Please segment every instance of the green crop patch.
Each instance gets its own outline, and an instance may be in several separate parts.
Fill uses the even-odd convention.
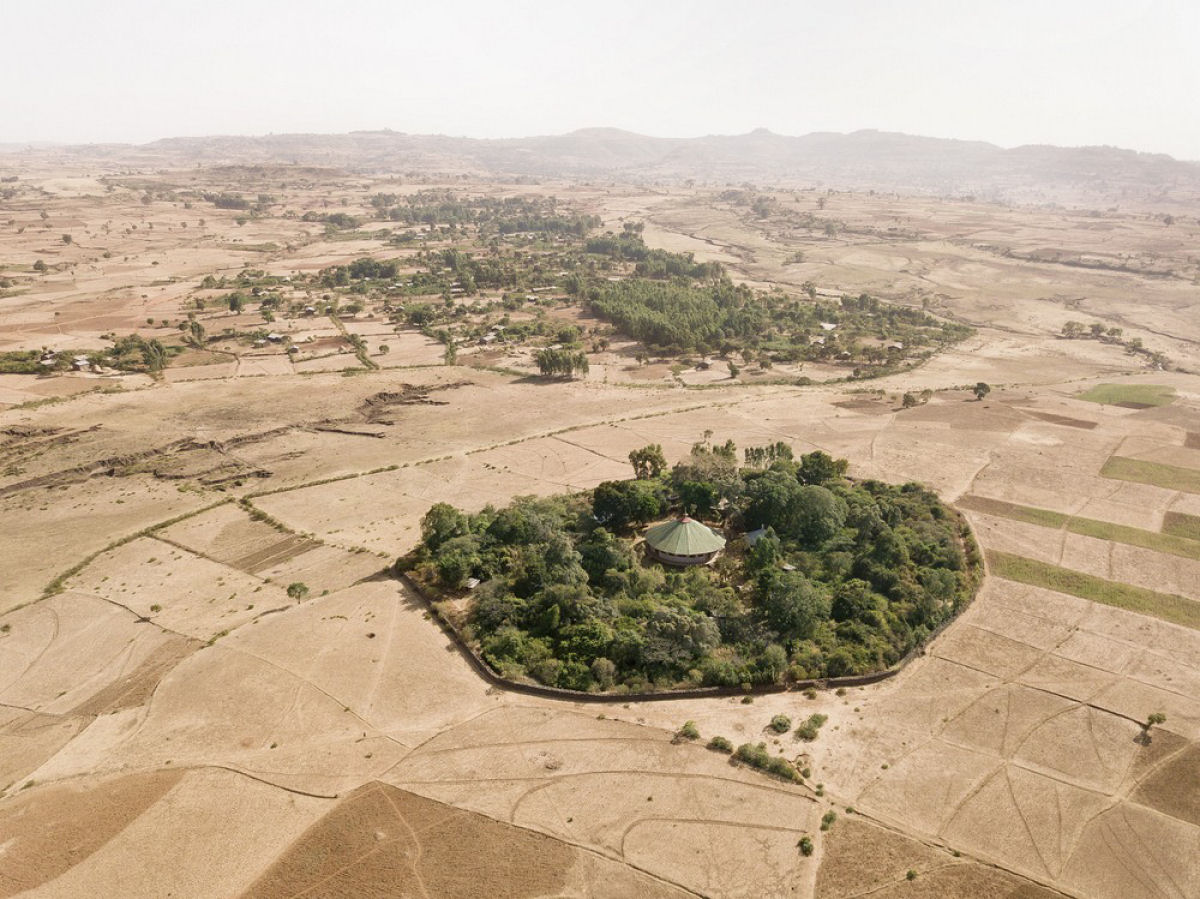
[[[960,508],[1050,528],[1060,528],[1066,525],[1069,519],[1067,515],[1049,510],[1026,506],[974,495],[967,495],[960,498],[955,504]]]
[[[1162,530],[1163,534],[1194,541],[1200,541],[1200,517],[1183,513],[1173,512],[1167,512],[1164,516]]]
[[[1113,455],[1105,463],[1100,473],[1103,477],[1145,484],[1192,493],[1200,493],[1200,470]]]
[[[957,504],[961,508],[1040,526],[1059,529],[1064,528],[1071,533],[1116,542],[1191,559],[1200,560],[1200,518],[1181,516],[1192,519],[1191,530],[1183,523],[1180,531],[1168,531],[1165,522],[1162,533],[1089,518],[1069,516],[1058,512],[970,495],[960,499]]]
[[[1100,384],[1079,395],[1079,399],[1106,405],[1115,405],[1136,408],[1146,408],[1166,405],[1172,402],[1176,396],[1172,387],[1162,385],[1142,384]]]
[[[1144,588],[1104,579],[1073,570],[1003,552],[989,551],[987,557],[990,573],[998,577],[1078,597],[1102,604],[1158,618],[1171,623],[1200,630],[1200,603],[1178,595],[1161,593]]]

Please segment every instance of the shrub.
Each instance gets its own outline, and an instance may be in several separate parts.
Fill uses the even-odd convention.
[[[778,734],[785,734],[791,727],[791,720],[787,715],[779,714],[772,718],[769,726],[771,730]]]
[[[688,740],[694,740],[699,739],[700,733],[694,722],[689,720],[684,723],[678,730],[678,736]]]
[[[727,753],[732,753],[734,748],[731,742],[727,739],[721,736],[713,736],[707,744],[707,749]]]
[[[821,823],[821,831],[828,831],[836,821],[838,815],[833,810],[829,810],[823,815]]]
[[[909,869],[906,874],[907,880],[911,881],[915,880],[917,876],[917,872],[913,869]]]
[[[799,774],[791,764],[783,758],[770,756],[765,743],[751,744],[747,743],[738,747],[735,756],[738,761],[787,781],[796,782],[800,780]]]
[[[814,847],[811,837],[805,836],[799,840],[798,846],[802,855],[807,857],[813,855]]]
[[[814,713],[803,723],[796,728],[796,737],[810,743],[815,740],[819,734],[820,727],[827,721],[827,716],[819,713]]]
[[[764,743],[754,744],[745,743],[739,746],[735,754],[736,759],[756,768],[765,769],[771,758]]]
[[[765,770],[769,773],[781,779],[798,783],[801,779],[795,768],[786,760],[780,757],[773,757],[769,759]]]

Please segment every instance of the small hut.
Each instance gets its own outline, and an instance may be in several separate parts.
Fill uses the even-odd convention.
[[[645,539],[649,554],[663,563],[681,567],[709,563],[725,546],[725,539],[708,527],[684,515],[681,519],[656,525],[646,530]]]

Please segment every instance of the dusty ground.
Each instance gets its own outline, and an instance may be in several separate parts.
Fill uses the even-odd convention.
[[[550,702],[504,693],[481,682],[385,566],[415,542],[420,515],[436,500],[471,508],[625,475],[629,450],[656,441],[675,460],[708,430],[743,447],[780,440],[849,457],[853,476],[926,482],[951,501],[967,493],[1157,532],[1167,511],[1200,514],[1196,494],[1101,476],[1110,455],[1199,468],[1200,377],[1152,370],[1119,347],[1057,336],[1067,318],[1122,327],[1187,370],[1199,367],[1192,219],[1170,226],[1144,215],[1016,209],[966,202],[837,194],[820,213],[846,226],[833,238],[773,217],[760,223],[698,194],[558,185],[532,188],[571,196],[609,218],[649,219],[648,242],[719,260],[748,280],[877,293],[977,323],[978,335],[911,373],[856,385],[786,386],[631,364],[627,346],[598,355],[588,381],[541,385],[501,371],[442,366],[438,345],[362,321],[353,330],[390,346],[379,371],[343,378],[352,354],[295,362],[268,352],[169,368],[165,378],[0,375],[0,870],[0,893],[43,896],[554,895],[1189,897],[1200,895],[1200,634],[1149,616],[993,577],[964,616],[896,679],[844,693],[603,706]],[[326,241],[319,226],[278,216],[237,225],[234,212],[141,201],[143,185],[106,190],[102,169],[57,173],[49,166],[19,172],[46,192],[25,196],[0,231],[1,261],[20,283],[0,300],[0,348],[95,348],[101,334],[179,317],[204,274],[239,271],[245,261],[280,273],[305,271],[381,250],[378,241]],[[970,512],[982,546],[1200,602],[1200,560]],[[767,744],[811,770],[805,786],[782,785],[702,747],[712,735]],[[299,214],[332,195],[357,204],[381,185],[312,171],[271,189]],[[1126,381],[1174,387],[1171,405],[1137,411],[1078,399],[1093,384]],[[763,732],[776,712],[798,719],[819,710],[830,718],[813,744]],[[1098,259],[1126,270],[1069,265],[1047,248]],[[931,388],[929,404],[902,411],[900,394]],[[699,745],[671,741],[685,719],[700,727]],[[151,184],[221,174],[187,172],[142,177]],[[995,389],[982,403],[962,388],[983,379]],[[325,335],[329,321],[279,324]],[[815,213],[812,193],[782,201]],[[1144,739],[1149,712],[1167,715]]]

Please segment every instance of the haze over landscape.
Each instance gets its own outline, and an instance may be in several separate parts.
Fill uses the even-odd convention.
[[[818,897],[822,899],[1195,899],[1200,883],[1200,169],[1198,8],[1183,0],[1029,3],[546,3],[18,2],[5,4],[0,86],[0,897]]]
[[[762,126],[786,135],[869,129],[991,142],[1007,148],[1026,144],[1109,145],[1200,161],[1200,130],[1191,111],[1200,89],[1200,70],[1191,59],[1200,28],[1200,9],[1186,0],[1015,2],[965,5],[944,0],[889,4],[857,0],[840,4],[751,2],[611,2],[601,9],[545,2],[402,4],[365,0],[349,9],[272,0],[161,3],[121,0],[101,5],[81,0],[50,4],[18,0],[5,5],[5,31],[14,36],[0,62],[3,93],[0,142],[140,143],[171,136],[394,130],[417,134],[517,138],[605,125],[664,138],[746,133]]]

